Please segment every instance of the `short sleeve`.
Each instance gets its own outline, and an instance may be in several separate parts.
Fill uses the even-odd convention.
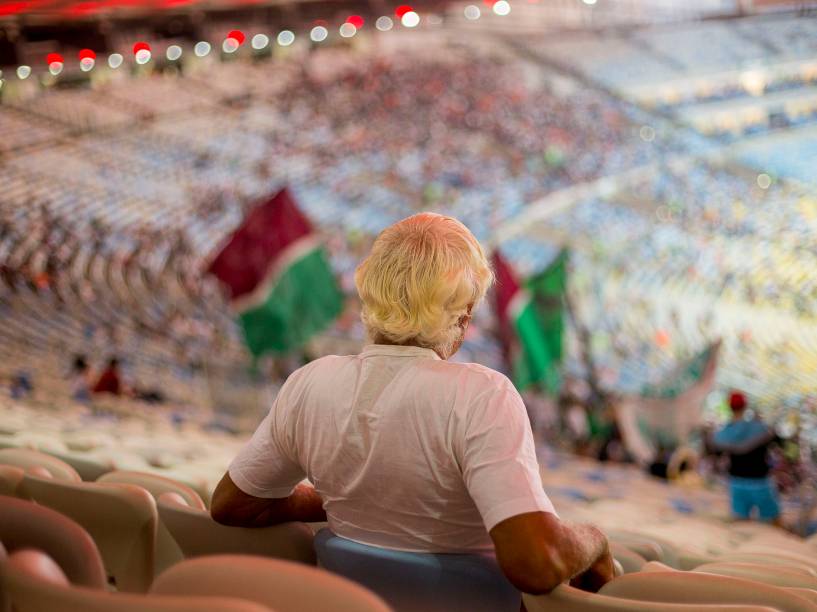
[[[282,419],[276,417],[276,412],[284,407],[279,405],[280,392],[269,413],[261,423],[251,438],[230,464],[228,472],[234,483],[244,492],[255,497],[264,498],[281,498],[289,496],[295,487],[305,476],[304,472],[280,443],[282,436],[276,435]]]
[[[498,388],[484,393],[470,407],[467,414],[460,461],[465,484],[480,513],[488,531],[504,520],[523,513],[541,511],[556,514],[554,507],[543,489],[530,424],[523,401],[508,380]]]

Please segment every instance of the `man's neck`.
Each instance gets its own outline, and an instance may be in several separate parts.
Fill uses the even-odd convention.
[[[400,343],[392,341],[379,334],[372,339],[373,344],[395,346],[408,346],[429,349],[429,347],[422,346],[412,339]],[[445,360],[448,358],[444,355],[440,354],[440,352],[434,349],[430,349],[437,353],[441,359]]]

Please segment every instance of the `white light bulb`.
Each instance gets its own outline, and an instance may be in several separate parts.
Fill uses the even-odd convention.
[[[176,61],[181,57],[183,52],[182,48],[178,45],[170,45],[166,51],[166,56],[168,60],[172,61]]]
[[[375,24],[376,28],[380,31],[387,31],[393,29],[393,21],[390,17],[386,16],[382,16],[377,19]]]
[[[420,22],[420,17],[416,12],[412,11],[408,11],[401,17],[401,22],[404,27],[411,28],[416,27]]]
[[[277,38],[277,42],[280,46],[285,47],[290,45],[294,42],[295,38],[294,33],[288,30],[283,30],[278,34]]]
[[[321,42],[327,39],[328,35],[328,28],[319,25],[312,28],[310,32],[310,39],[314,42]]]
[[[261,50],[265,48],[269,45],[269,37],[264,34],[256,34],[251,41],[251,45],[253,49],[257,50]]]
[[[511,6],[507,0],[499,0],[494,3],[492,8],[494,13],[501,16],[507,16],[511,11]]]

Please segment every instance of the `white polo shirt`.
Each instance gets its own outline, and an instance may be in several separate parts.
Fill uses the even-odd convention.
[[[336,534],[363,543],[406,551],[441,552],[468,552],[493,548],[488,531],[501,521],[526,512],[541,511],[556,513],[541,484],[530,425],[522,399],[506,376],[483,366],[442,361],[433,350],[406,346],[369,345],[357,356],[329,356],[316,360],[292,374],[281,389],[270,412],[228,469],[232,479],[243,492],[260,498],[286,498],[305,476],[323,499],[330,529]]]

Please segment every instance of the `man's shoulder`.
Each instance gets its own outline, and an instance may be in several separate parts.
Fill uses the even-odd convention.
[[[467,383],[468,387],[475,390],[498,390],[515,389],[511,381],[502,373],[486,366],[477,363],[445,361],[427,361],[422,366],[433,372],[438,373],[447,379],[453,379]]]

